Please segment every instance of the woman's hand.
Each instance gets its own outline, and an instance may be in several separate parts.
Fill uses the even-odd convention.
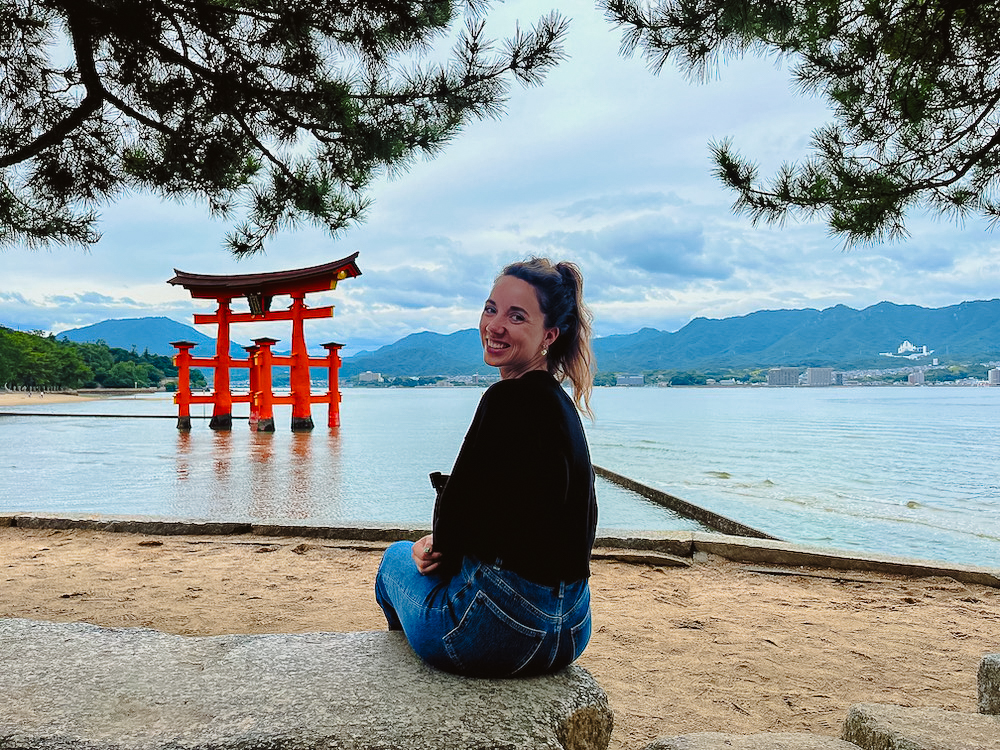
[[[441,553],[433,552],[433,535],[429,534],[414,543],[411,554],[418,570],[421,575],[426,575],[437,568],[442,557]]]

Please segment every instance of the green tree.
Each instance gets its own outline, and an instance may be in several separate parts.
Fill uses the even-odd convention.
[[[57,365],[56,374],[53,385],[62,387],[73,388],[79,387],[93,376],[91,368],[87,365],[75,344],[67,341],[61,341],[50,336],[57,356]]]
[[[200,369],[192,368],[190,371],[190,386],[193,388],[204,388],[208,385],[207,380],[204,374]],[[173,374],[176,375],[176,370]]]
[[[616,373],[612,372],[599,372],[595,374],[594,381],[594,386],[612,386],[616,385],[617,379]]]
[[[148,387],[158,385],[162,375],[148,364],[125,360],[115,363],[103,379],[103,386],[109,388],[121,388]]]
[[[115,362],[110,350],[104,341],[100,341],[96,343],[79,343],[75,345],[80,355],[91,371],[91,378],[84,383],[84,387],[94,387],[98,386],[97,376],[110,370]]]
[[[226,241],[234,254],[257,252],[276,230],[309,221],[336,233],[361,218],[368,203],[367,189],[376,175],[403,170],[416,155],[434,155],[471,120],[500,116],[512,78],[527,85],[540,83],[546,72],[562,58],[567,21],[554,12],[499,44],[488,39],[484,21],[490,0],[416,0],[412,2],[348,2],[325,0],[0,0],[0,245],[92,244],[98,240],[96,208],[132,191],[145,191],[169,198],[203,200],[212,214],[236,222]],[[460,26],[453,49],[445,62],[432,62],[425,53]]]
[[[92,372],[73,343],[57,341],[53,336],[44,336],[40,332],[30,333],[0,329],[0,383],[8,386],[25,387],[78,387],[92,377]]]
[[[18,341],[16,333],[8,329],[0,328],[0,384],[9,387],[20,386],[19,377],[23,367],[23,350]]]
[[[918,208],[959,219],[974,213],[988,218],[992,226],[1000,217],[1000,207],[995,197],[1000,167],[1000,16],[996,4],[935,0],[599,0],[609,20],[624,28],[623,53],[641,49],[655,74],[671,59],[694,80],[709,77],[719,59],[749,53],[787,55],[795,83],[803,92],[821,95],[829,102],[835,120],[812,134],[812,155],[798,164],[785,164],[771,180],[762,181],[753,162],[738,153],[729,139],[712,145],[716,175],[738,194],[733,210],[748,213],[754,221],[781,222],[788,218],[823,217],[832,233],[850,244],[906,237],[906,212]]]
[[[681,386],[706,385],[707,381],[707,376],[701,373],[695,372],[685,372],[674,375],[670,380],[671,386]]]

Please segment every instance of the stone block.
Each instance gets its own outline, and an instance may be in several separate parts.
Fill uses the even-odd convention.
[[[842,739],[852,742],[865,750],[1000,750],[1000,717],[981,714],[949,711],[938,708],[923,708],[878,704],[856,704],[850,708],[841,735]]]
[[[575,665],[553,675],[526,679],[486,680],[463,678],[431,669],[416,657],[400,633],[378,632],[246,635],[190,637],[137,628],[104,628],[82,623],[53,623],[4,618],[0,623],[0,746],[8,750],[305,750],[309,748],[348,750],[484,749],[606,750],[613,718],[604,692],[587,671]]]
[[[982,659],[978,672],[978,711],[983,714],[1000,715],[1000,654],[989,654]]]
[[[856,745],[836,738],[804,733],[764,733],[749,735],[744,735],[710,732],[699,732],[678,736],[658,739],[646,746],[643,750],[858,750]]]

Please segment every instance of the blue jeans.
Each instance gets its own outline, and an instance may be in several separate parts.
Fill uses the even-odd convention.
[[[376,600],[385,614],[390,630],[403,630],[413,650],[426,662],[439,669],[475,677],[503,677],[535,675],[560,670],[580,656],[589,641],[591,632],[590,593],[587,579],[544,587],[502,568],[502,561],[487,565],[472,558],[464,557],[460,571],[451,577],[437,574],[420,575],[411,557],[411,542],[396,542],[387,549],[380,564],[375,585]]]

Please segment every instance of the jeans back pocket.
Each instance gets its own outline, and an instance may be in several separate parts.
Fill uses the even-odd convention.
[[[480,590],[462,617],[457,627],[444,637],[444,645],[457,670],[464,674],[480,677],[504,677],[513,676],[530,663],[542,644],[546,632],[517,621],[504,611],[488,596]]]

